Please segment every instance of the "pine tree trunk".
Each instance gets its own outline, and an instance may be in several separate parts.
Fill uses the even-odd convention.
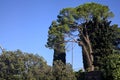
[[[94,71],[93,58],[93,52],[92,48],[88,34],[87,30],[86,25],[81,26],[83,27],[80,26],[80,34],[81,42],[80,40],[79,44],[82,48],[83,59],[83,63],[84,65],[85,71]]]
[[[82,51],[83,59],[83,63],[85,71],[94,71],[93,61],[92,58],[93,58],[91,53],[87,50],[87,46],[82,42],[81,42],[78,44],[82,46]]]

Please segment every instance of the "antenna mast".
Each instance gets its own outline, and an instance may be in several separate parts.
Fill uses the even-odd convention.
[[[72,43],[72,69],[73,67],[73,41]]]
[[[4,48],[3,48],[0,46],[1,51],[4,52]]]

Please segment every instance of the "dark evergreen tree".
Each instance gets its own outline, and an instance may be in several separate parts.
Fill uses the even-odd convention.
[[[87,27],[88,32],[91,42],[93,50],[94,60],[94,64],[95,68],[99,68],[103,65],[101,64],[102,62],[102,58],[103,58],[113,53],[114,46],[113,43],[115,41],[116,37],[115,31],[116,32],[113,27],[113,26],[110,25],[111,21],[106,20],[104,19],[100,21],[97,20],[97,18],[93,18],[93,20],[88,22]]]
[[[119,54],[120,52],[120,27],[117,26],[119,25],[113,25],[113,29],[115,30],[116,38],[114,42],[113,41],[113,45],[115,45],[115,49],[114,47],[116,53],[116,50]]]
[[[55,21],[53,21],[49,29],[48,34],[48,41],[46,47],[51,48],[49,49],[54,49],[54,51],[53,62],[54,64],[54,61],[59,60],[61,60],[65,65],[66,63],[66,57],[65,46],[65,42],[64,35],[68,30],[67,26],[63,25],[62,25],[59,23]]]

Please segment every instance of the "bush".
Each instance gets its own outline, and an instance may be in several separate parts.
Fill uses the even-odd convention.
[[[104,63],[103,69],[105,70],[102,70],[104,73],[105,80],[120,80],[120,54],[112,54],[103,59]]]
[[[76,80],[75,75],[73,71],[72,66],[70,64],[66,64],[66,66],[63,62],[62,64],[62,61],[58,60],[54,62],[53,71],[53,75],[55,78],[55,80]]]

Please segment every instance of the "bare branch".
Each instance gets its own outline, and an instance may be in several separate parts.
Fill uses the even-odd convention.
[[[0,47],[1,51],[4,52],[4,47],[3,49],[1,45]]]

